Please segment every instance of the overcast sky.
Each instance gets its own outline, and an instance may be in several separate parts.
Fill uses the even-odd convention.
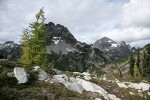
[[[72,34],[76,37],[77,40],[88,43],[93,43],[97,40],[105,36],[106,36],[118,42],[122,40],[126,42],[131,44],[133,46],[142,46],[147,43],[150,42],[150,0],[0,0],[0,41],[3,42],[10,40],[14,41],[19,44],[20,36],[22,34],[22,30],[28,26],[29,24],[35,20],[35,15],[39,10],[40,8],[44,7],[45,15],[46,19],[46,23],[50,22],[54,22],[56,24],[61,24],[68,28]]]

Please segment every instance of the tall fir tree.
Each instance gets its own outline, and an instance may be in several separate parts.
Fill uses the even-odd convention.
[[[44,14],[43,7],[36,15],[36,22],[31,23],[28,29],[25,29],[29,31],[25,31],[25,32],[21,41],[22,47],[22,51],[26,51],[25,49],[29,49],[27,50],[29,52],[23,52],[22,56],[21,57],[21,61],[22,63],[29,60],[29,63],[28,64],[38,65],[42,66],[46,66],[48,64],[48,60],[46,52],[46,27],[44,23],[46,18],[45,19]],[[25,37],[30,37],[28,38],[23,38]]]
[[[143,51],[143,55],[142,64],[142,76],[146,76],[144,75],[146,64],[146,60],[145,62],[146,57],[146,53],[144,49]]]
[[[141,63],[140,58],[140,49],[138,47],[137,58],[137,63],[136,64],[138,71],[140,77],[142,74],[142,69],[140,65],[140,61]]]
[[[129,63],[130,63],[129,73],[133,78],[134,76],[134,65],[135,61],[132,53],[131,51],[130,59]]]
[[[143,69],[143,76],[150,76],[150,44],[147,44],[145,47],[143,55],[142,67]]]
[[[134,64],[134,77],[139,77],[139,72],[136,61]]]

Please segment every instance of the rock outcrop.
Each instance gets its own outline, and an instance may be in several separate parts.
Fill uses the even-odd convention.
[[[62,74],[62,71],[57,69],[52,69],[55,73],[55,74],[60,75],[58,74]]]
[[[28,74],[25,68],[17,67],[14,68],[14,72],[16,79],[17,79],[19,84],[22,83],[27,83],[28,81]]]
[[[110,94],[101,87],[91,82],[78,78],[70,77],[68,77],[64,74],[60,74],[62,75],[54,75],[53,78],[55,80],[58,82],[62,83],[66,86],[65,87],[71,90],[79,93],[83,93],[84,89],[86,91],[98,93],[102,96],[107,100],[121,100],[115,96],[116,95]],[[86,72],[86,74],[84,73],[86,76],[87,74]]]
[[[69,78],[64,74],[60,74],[62,75],[54,75],[53,78],[55,81],[64,83],[69,81]]]
[[[43,70],[39,70],[38,80],[43,81],[48,81],[52,78]]]

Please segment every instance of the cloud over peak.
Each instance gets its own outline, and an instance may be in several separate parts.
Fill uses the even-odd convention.
[[[119,41],[123,40],[129,43],[146,40],[150,39],[150,0],[38,0],[34,1],[28,0],[0,0],[0,18],[1,22],[0,27],[0,41],[15,40],[13,41],[18,42],[22,33],[23,28],[27,27],[29,24],[35,20],[35,15],[39,10],[40,8],[44,7],[46,22],[47,23],[51,21],[57,24],[61,24],[67,27],[70,31],[77,39],[78,40],[83,42],[92,43],[101,38],[104,36],[108,36],[110,38],[114,39],[115,41]],[[143,42],[143,46],[147,42]]]

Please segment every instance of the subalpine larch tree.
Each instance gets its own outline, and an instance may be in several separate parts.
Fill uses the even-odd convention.
[[[42,65],[44,61],[42,60],[46,60],[46,28],[44,23],[45,19],[43,9],[41,9],[36,15],[36,17],[37,21],[31,24],[30,27],[32,31],[31,33],[32,37],[31,40],[32,46],[31,50],[32,52],[32,56],[33,64],[40,65]]]
[[[30,41],[31,35],[28,29],[24,29],[26,30],[23,30],[23,34],[21,40],[21,46],[20,47],[22,51],[21,59],[20,57],[19,61],[20,62],[25,65],[27,65],[25,66],[31,65],[31,59],[30,46]]]
[[[23,45],[23,42],[21,42],[23,46],[22,49],[22,51],[25,51],[25,47],[26,48],[30,49],[28,50],[29,52],[29,57],[23,57],[23,55],[27,55],[26,52],[23,52],[22,56],[20,57],[22,58],[21,61],[22,63],[27,60],[27,61],[30,60],[30,64],[35,65],[39,65],[44,67],[45,66],[48,64],[48,60],[46,50],[46,27],[44,23],[46,18],[45,19],[44,14],[43,7],[36,15],[36,22],[31,23],[28,29],[26,30],[28,30],[28,34],[30,38],[29,37],[27,41],[26,42],[25,40],[26,44],[30,44],[28,45]],[[24,38],[26,34],[24,34],[23,36]],[[23,39],[22,41],[24,41]]]
[[[134,76],[134,67],[135,61],[132,53],[131,51],[130,59],[129,63],[130,63],[129,73],[133,78]]]

